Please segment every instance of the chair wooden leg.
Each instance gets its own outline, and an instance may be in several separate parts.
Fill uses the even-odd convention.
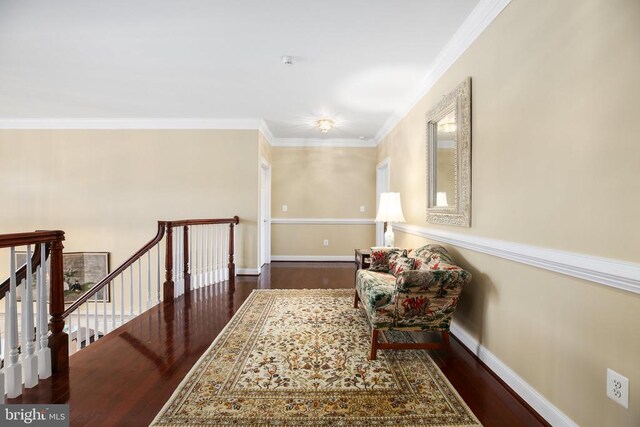
[[[442,334],[443,344],[446,351],[450,354],[451,354],[451,350],[449,336],[449,332],[447,331],[443,331]]]
[[[378,342],[378,337],[379,331],[376,329],[372,329],[371,348],[370,360],[376,360],[377,356]]]
[[[357,290],[355,290],[354,304],[354,308],[358,308],[359,296]]]

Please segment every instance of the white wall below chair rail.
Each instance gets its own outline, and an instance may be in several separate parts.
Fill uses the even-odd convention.
[[[553,426],[572,427],[577,426],[577,424],[550,402],[503,362],[457,324],[454,319],[451,325],[451,332],[457,338],[475,355],[484,363],[500,378],[519,396],[524,400],[541,416]]]
[[[365,218],[271,218],[271,224],[319,224],[323,225],[326,224],[349,225],[375,225],[375,219]]]
[[[394,230],[426,238],[432,240],[491,255],[571,276],[634,293],[640,293],[640,264],[552,249],[452,232],[442,231],[414,225],[402,224],[393,224]]]

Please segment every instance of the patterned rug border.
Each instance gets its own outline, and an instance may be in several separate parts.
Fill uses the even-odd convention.
[[[322,288],[304,288],[300,289],[254,289],[238,309],[197,361],[188,372],[179,384],[150,424],[151,427],[158,422],[171,406],[174,400],[179,396],[183,389],[190,381],[202,364],[206,362],[207,358],[212,350],[227,332],[246,311],[258,294],[262,293],[283,294],[294,294],[302,293],[314,295],[325,294],[329,291],[334,292],[348,296],[353,295],[356,289],[346,288],[336,288],[332,289]],[[426,356],[440,375],[440,379],[446,384],[459,400],[459,402],[477,423],[472,424],[459,424],[454,427],[474,427],[483,426],[438,366],[433,361],[427,351]],[[255,424],[241,424],[246,427],[263,427],[265,424]],[[199,423],[189,424],[181,424],[185,427],[203,425]],[[348,423],[342,422],[337,422],[336,425],[348,425]],[[411,427],[415,424],[403,424],[403,427]],[[446,427],[451,424],[443,424],[432,424]]]
[[[191,368],[166,402],[153,420],[150,425],[155,424],[164,414],[170,406],[174,399],[177,398],[180,392],[190,379],[191,377],[204,361],[209,353],[225,333],[233,324],[234,319],[248,307],[248,303],[253,300],[258,292],[282,291],[278,289],[270,290],[272,289],[254,289],[236,312],[218,334],[211,344],[203,353],[195,364]],[[283,290],[286,291],[293,291],[291,290]]]

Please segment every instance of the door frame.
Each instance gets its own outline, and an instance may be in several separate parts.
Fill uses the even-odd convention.
[[[259,225],[258,269],[260,269],[263,265],[271,263],[271,165],[267,160],[261,157],[260,160],[260,170],[259,213],[258,217]]]
[[[390,158],[388,157],[376,165],[376,216],[379,207],[380,197],[381,193],[390,191]],[[384,246],[384,223],[376,223],[376,246]]]

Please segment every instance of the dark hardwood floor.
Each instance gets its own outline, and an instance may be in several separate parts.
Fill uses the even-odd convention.
[[[145,426],[149,424],[194,364],[248,296],[253,289],[280,288],[351,288],[354,284],[354,263],[293,263],[277,262],[263,268],[261,276],[238,276],[234,285],[223,283],[196,290],[172,304],[154,307],[70,358],[70,372],[66,375],[55,375],[32,389],[27,389],[18,399],[11,399],[8,403],[66,403],[70,405],[71,426]],[[474,413],[485,426],[538,426],[547,424],[496,377],[456,339],[451,341],[452,357],[440,351],[430,351],[432,357]]]

